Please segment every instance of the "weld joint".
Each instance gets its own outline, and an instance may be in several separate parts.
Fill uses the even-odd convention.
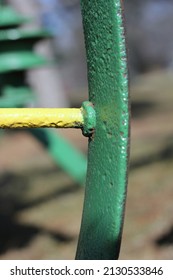
[[[83,135],[87,137],[92,137],[93,134],[96,126],[96,113],[94,107],[94,106],[91,102],[87,101],[86,101],[82,103],[82,108],[81,108],[84,121],[83,127],[82,130]]]

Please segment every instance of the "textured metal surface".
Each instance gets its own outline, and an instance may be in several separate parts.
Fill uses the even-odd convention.
[[[89,99],[94,105],[96,113],[96,126],[95,131],[89,142],[88,167],[84,208],[76,258],[79,259],[117,259],[119,254],[121,239],[125,200],[126,194],[128,157],[129,133],[129,128],[128,79],[126,63],[126,53],[121,1],[117,0],[81,0],[87,55],[89,87]]]
[[[88,101],[84,101],[86,102],[83,102],[82,106],[82,110],[84,122],[82,130],[84,136],[89,137],[94,133],[94,131],[96,124],[96,114],[92,103]]]
[[[0,110],[0,127],[3,128],[32,128],[39,127],[37,128],[46,127],[67,128],[71,128],[75,127],[77,128],[81,128],[83,124],[83,119],[82,110],[80,109],[66,108],[68,109],[40,108],[18,108],[20,109],[13,108],[7,109],[9,108],[3,108],[1,109]]]

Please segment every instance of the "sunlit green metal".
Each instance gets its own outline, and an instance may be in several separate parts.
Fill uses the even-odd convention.
[[[96,127],[92,137],[89,139],[88,160],[88,167],[85,197],[83,215],[76,257],[76,259],[118,259],[121,240],[125,201],[126,196],[127,176],[129,136],[129,115],[128,92],[128,82],[125,39],[123,23],[122,1],[118,0],[81,0],[81,2],[87,55],[89,87],[89,100],[93,103],[96,113]]]

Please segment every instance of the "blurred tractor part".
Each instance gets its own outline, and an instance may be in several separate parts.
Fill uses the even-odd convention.
[[[29,20],[25,17],[18,15],[11,7],[5,6],[1,6],[0,13],[0,89],[1,93],[0,100],[0,107],[8,108],[11,107],[24,107],[35,104],[36,100],[36,92],[29,85],[26,76],[28,69],[37,68],[46,65],[53,67],[52,62],[41,55],[33,51],[33,47],[37,42],[49,37],[52,35],[44,30],[36,30],[20,29],[19,26]],[[48,151],[56,163],[78,182],[83,183],[85,178],[87,161],[84,155],[82,154],[63,138],[57,134],[57,132],[53,130],[43,129],[34,130],[29,130],[43,145]],[[45,83],[42,76],[38,81],[40,84]],[[50,96],[52,89],[50,86]]]
[[[43,107],[69,107],[69,101],[66,95],[63,84],[62,85],[62,80],[59,69],[57,64],[55,64],[54,67],[45,65],[40,68],[30,69],[27,74],[29,79],[30,83],[38,96],[37,100],[38,106]],[[34,29],[41,29],[41,24],[38,19],[38,6],[36,1],[9,0],[4,2],[9,3],[11,7],[14,7],[16,11],[17,11],[25,17],[32,19],[27,25],[23,25],[22,28],[33,30]],[[52,45],[50,39],[46,41],[46,38],[42,38],[44,39],[36,44],[35,44],[34,48],[38,54],[42,55],[48,59],[54,61],[55,58],[52,49]],[[40,83],[40,79],[42,82]]]

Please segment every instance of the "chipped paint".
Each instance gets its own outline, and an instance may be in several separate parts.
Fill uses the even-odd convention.
[[[8,109],[4,108],[0,110],[0,128],[34,128],[39,127],[39,128],[43,127],[66,128],[81,128],[83,125],[84,120],[83,119],[82,111],[81,109],[71,108],[64,109],[44,108],[12,108]]]

